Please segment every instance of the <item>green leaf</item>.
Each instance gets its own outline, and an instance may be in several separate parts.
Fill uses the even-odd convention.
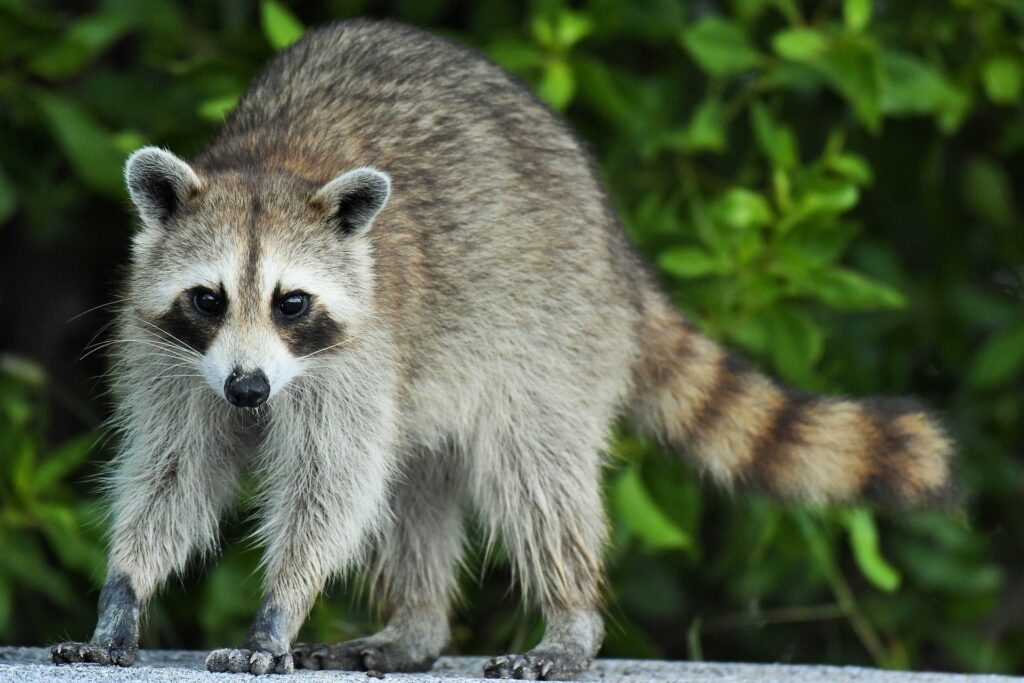
[[[55,604],[66,608],[76,604],[78,598],[72,590],[65,575],[53,568],[46,558],[35,537],[25,534],[6,535],[2,540],[4,552],[0,557],[0,572],[12,577],[24,587],[44,595]]]
[[[987,157],[973,157],[966,162],[963,173],[962,188],[964,202],[976,215],[994,225],[1004,229],[1009,228],[1014,224],[1016,213],[1013,198],[1013,186],[1008,173],[999,162]]]
[[[746,229],[766,226],[774,220],[775,216],[770,204],[764,196],[757,192],[742,188],[736,188],[729,191],[715,202],[712,208],[714,215],[726,224],[735,228]]]
[[[824,346],[824,336],[818,325],[804,312],[791,306],[779,305],[767,312],[767,328],[770,340],[770,349],[775,368],[788,380],[799,383],[804,383],[810,380],[811,368],[820,360]]]
[[[871,19],[872,11],[872,0],[844,0],[843,8],[844,20],[846,27],[855,32],[859,32],[866,28]]]
[[[112,134],[110,140],[112,145],[120,152],[126,156],[146,145],[147,141],[145,137],[139,132],[135,130],[123,130],[116,133]]]
[[[881,308],[898,308],[905,305],[905,299],[899,291],[888,285],[868,278],[856,272],[842,268],[830,268],[818,274],[807,283],[806,293],[817,298],[835,308],[843,310],[871,310]]]
[[[545,54],[535,46],[520,41],[508,40],[500,40],[490,45],[487,51],[489,56],[504,68],[516,73],[523,73],[531,69],[538,68],[544,65],[546,58]]]
[[[590,34],[593,29],[593,23],[590,18],[582,13],[565,10],[559,13],[555,26],[554,35],[557,45],[564,50],[570,48],[585,37]]]
[[[970,104],[969,96],[949,80],[936,68],[911,55],[887,49],[882,56],[882,85],[881,106],[882,112],[888,115],[909,115],[932,114],[938,116],[940,127],[948,133],[957,128],[967,114]]]
[[[276,0],[263,0],[261,4],[261,26],[268,43],[276,50],[281,50],[293,43],[303,35],[305,28],[301,21],[286,7]]]
[[[538,95],[554,109],[561,110],[568,106],[575,92],[575,80],[573,72],[569,64],[562,60],[550,60],[545,68],[543,77],[537,89]]]
[[[767,107],[758,101],[751,106],[750,113],[751,126],[758,144],[775,167],[785,170],[793,169],[798,163],[798,151],[796,135],[791,128],[777,122]]]
[[[780,255],[787,265],[801,267],[805,266],[809,269],[818,269],[831,265],[842,255],[857,232],[854,224],[841,221],[827,227],[821,225],[813,221],[809,221],[796,227],[785,235],[782,241]]]
[[[61,504],[42,502],[35,500],[29,500],[25,508],[38,526],[61,530],[66,536],[74,534],[78,531],[75,517],[72,509]]]
[[[855,561],[862,573],[874,586],[883,591],[892,593],[897,590],[901,583],[900,573],[883,557],[880,550],[878,534],[873,515],[866,509],[859,508],[845,512],[841,517],[848,534]]]
[[[661,511],[645,489],[636,465],[630,465],[619,477],[613,487],[612,498],[617,514],[635,534],[651,547],[659,549],[690,549],[694,543],[692,537],[676,525]]]
[[[776,53],[787,59],[800,62],[808,62],[816,58],[829,48],[829,38],[819,31],[807,28],[794,28],[779,32],[772,38],[772,46]]]
[[[587,104],[594,109],[594,113],[605,119],[626,138],[647,123],[638,119],[638,104],[636,95],[637,83],[630,75],[614,71],[605,63],[596,59],[576,58],[573,63],[574,71],[579,77],[580,96],[586,99]]]
[[[541,14],[533,17],[530,23],[531,32],[536,42],[548,50],[554,50],[557,46],[555,35],[555,31],[552,19],[549,15]]]
[[[824,211],[829,213],[840,214],[856,206],[860,196],[860,192],[856,185],[851,183],[837,180],[825,179],[811,185],[801,198],[800,203],[805,210],[812,211]]]
[[[658,259],[659,265],[666,271],[681,278],[696,278],[718,273],[721,269],[721,262],[710,253],[702,249],[694,247],[675,247],[662,252]]]
[[[15,431],[14,436],[23,438],[14,438],[3,444],[4,448],[12,451],[25,443],[29,443],[29,422],[33,415],[33,407],[22,392],[0,392],[0,414]]]
[[[703,19],[683,32],[682,43],[684,47],[705,72],[715,76],[726,76],[750,70],[760,63],[761,55],[751,44],[742,26],[734,22],[719,17],[712,17]]]
[[[215,123],[220,123],[236,105],[241,97],[241,93],[231,93],[225,95],[203,101],[199,106],[197,111],[200,116],[206,120]]]
[[[640,481],[651,499],[665,516],[694,542],[694,550],[698,541],[694,536],[699,529],[702,505],[702,488],[698,479],[675,462],[663,457],[648,446],[641,445],[646,456],[641,456],[637,465],[640,475]]]
[[[28,66],[32,72],[51,79],[67,77],[76,74],[102,51],[127,31],[130,25],[129,18],[123,14],[115,11],[109,11],[86,17],[76,22],[63,38],[34,57]]]
[[[823,75],[832,88],[851,104],[856,115],[870,132],[874,133],[880,131],[882,108],[881,109],[882,73],[877,44],[865,37],[852,38],[848,36],[844,39],[835,41],[826,52],[808,64]]]
[[[769,317],[761,314],[741,317],[729,321],[728,336],[748,353],[757,356],[768,355],[770,347]]]
[[[1011,105],[1019,102],[1024,84],[1024,70],[1020,61],[1011,56],[998,56],[987,61],[982,68],[982,81],[987,95],[994,103]]]
[[[44,491],[56,485],[72,471],[84,462],[97,439],[93,434],[87,433],[63,444],[51,453],[36,470],[33,476],[33,484],[36,491]]]
[[[820,178],[808,185],[790,211],[784,215],[778,224],[778,230],[783,233],[789,232],[798,226],[823,217],[830,220],[836,217],[855,206],[859,200],[860,192],[855,184],[835,179]]]
[[[687,126],[683,129],[670,135],[667,141],[668,145],[674,149],[690,152],[701,151],[719,152],[725,149],[726,143],[726,117],[723,105],[716,99],[705,99],[697,107]]]
[[[61,95],[38,90],[33,93],[34,99],[76,175],[88,186],[114,198],[123,196],[121,169],[125,158],[113,143],[110,134],[78,103]]]
[[[543,47],[553,52],[563,54],[592,31],[593,27],[593,22],[587,15],[569,10],[562,10],[557,15],[541,14],[534,17],[531,22],[531,31],[536,42]]]
[[[987,341],[971,362],[967,375],[970,385],[976,389],[982,390],[991,389],[1016,378],[1024,368],[1024,323],[1002,331]]]
[[[28,439],[22,439],[16,444],[17,448],[9,465],[8,473],[10,481],[19,498],[23,500],[31,499],[33,495],[33,480],[37,462],[37,445]]]
[[[861,156],[850,153],[838,153],[829,155],[824,159],[826,168],[859,185],[870,185],[873,181],[873,174],[867,161]]]
[[[59,558],[64,568],[73,568],[86,575],[95,575],[103,570],[104,560],[103,544],[96,539],[92,539],[82,535],[81,530],[89,521],[76,515],[76,511],[68,508],[59,508],[64,512],[56,512],[56,506],[43,506],[49,508],[48,518],[40,519],[40,527],[51,549]]]

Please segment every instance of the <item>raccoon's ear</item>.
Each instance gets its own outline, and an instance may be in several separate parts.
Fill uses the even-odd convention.
[[[131,155],[125,164],[125,179],[129,193],[145,224],[152,227],[162,224],[179,210],[185,201],[199,191],[202,183],[194,170],[185,162],[173,154],[160,148],[149,146],[138,150]]]
[[[335,224],[340,232],[345,235],[355,235],[365,233],[372,225],[373,221],[388,200],[390,193],[390,177],[385,173],[371,168],[365,167],[349,171],[328,182],[313,195],[312,202],[327,213],[328,220]]]

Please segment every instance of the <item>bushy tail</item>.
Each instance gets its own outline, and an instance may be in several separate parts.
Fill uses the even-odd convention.
[[[748,485],[783,497],[817,503],[838,503],[868,500],[890,507],[952,506],[957,503],[952,470],[953,445],[940,424],[913,400],[884,398],[853,400],[818,396],[790,389],[756,372],[694,329],[658,294],[651,294],[646,304],[645,354],[637,369],[637,396],[634,408],[639,422],[661,440],[691,457],[700,468],[722,483]]]

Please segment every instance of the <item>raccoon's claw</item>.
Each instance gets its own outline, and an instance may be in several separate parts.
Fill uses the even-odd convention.
[[[576,661],[570,657],[551,656],[539,654],[513,654],[497,656],[487,661],[484,666],[484,678],[528,680],[572,680],[588,667],[589,662]]]
[[[121,647],[75,642],[67,642],[52,646],[50,651],[52,662],[57,665],[75,663],[91,663],[103,665],[129,667],[135,662],[138,651],[138,647]]]
[[[336,670],[382,672],[417,672],[429,670],[437,656],[425,656],[413,654],[400,641],[392,642],[371,636],[331,645],[297,644],[293,646],[292,653],[298,668],[318,670]]]
[[[293,657],[290,653],[276,654],[264,650],[234,649],[227,648],[211,651],[206,660],[206,666],[209,671],[216,672],[249,673],[257,675],[266,674],[286,674],[294,671]]]
[[[356,651],[346,651],[336,646],[332,647],[322,644],[297,643],[292,646],[292,654],[296,668],[315,670],[342,670],[355,671],[362,670],[362,656]]]

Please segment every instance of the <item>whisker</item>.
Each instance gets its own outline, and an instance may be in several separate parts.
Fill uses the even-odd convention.
[[[183,361],[192,361],[202,357],[197,354],[195,356],[191,356],[181,353],[182,349],[174,345],[156,340],[121,338],[117,339],[113,339],[98,343],[92,346],[79,360],[83,360],[94,353],[104,348],[120,343],[136,343],[151,346],[167,352]]]
[[[323,352],[352,341],[355,337],[350,336],[336,343],[320,349],[310,353],[303,356],[298,357],[297,360],[304,360]]]
[[[109,302],[98,305],[81,312],[66,321],[66,324],[70,323],[87,314],[97,310],[115,305],[123,302],[128,298],[124,297],[122,298],[113,300]]]
[[[158,326],[138,316],[134,316],[137,321],[149,326],[165,335],[196,355],[201,357],[203,355],[200,352],[182,340]]]
[[[83,352],[87,350],[96,342],[97,338],[116,322],[124,316],[119,313],[100,327],[90,338],[83,349]]]

